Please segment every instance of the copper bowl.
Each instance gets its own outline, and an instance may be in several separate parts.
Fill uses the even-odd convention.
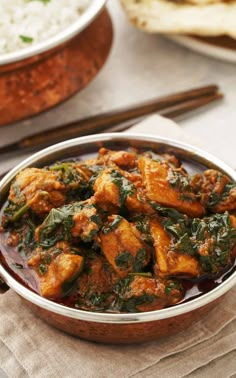
[[[1,112],[0,125],[5,125],[37,114],[63,101],[80,90],[92,80],[104,64],[106,60],[111,47],[113,34],[110,16],[105,8],[106,0],[91,0],[91,3],[78,20],[68,27],[55,35],[44,41],[17,51],[0,55],[0,93],[1,103],[0,108]]]
[[[232,273],[227,279],[214,289],[190,301],[160,310],[141,313],[115,314],[90,312],[66,307],[41,297],[25,287],[15,279],[5,267],[0,264],[0,276],[6,284],[22,297],[28,306],[39,316],[50,324],[66,332],[84,339],[108,343],[125,343],[149,341],[178,332],[184,329],[210,311],[236,283],[236,272]],[[66,141],[55,145],[35,154],[20,164],[4,177],[0,183],[0,189],[1,197],[0,206],[2,206],[7,196],[11,182],[17,173],[28,166],[41,167],[57,160],[71,157],[80,156],[87,158],[91,154],[95,154],[102,145],[107,148],[120,149],[131,147],[156,151],[173,153],[182,159],[189,171],[200,172],[207,168],[217,169],[228,175],[236,183],[236,173],[225,164],[213,156],[195,147],[172,140],[139,134],[118,134],[114,133],[84,137]]]

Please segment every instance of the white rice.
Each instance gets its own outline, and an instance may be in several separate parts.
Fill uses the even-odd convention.
[[[45,40],[56,34],[70,25],[78,19],[78,18],[85,10],[91,2],[91,0],[0,0],[0,54],[11,52],[28,47],[32,45]]]

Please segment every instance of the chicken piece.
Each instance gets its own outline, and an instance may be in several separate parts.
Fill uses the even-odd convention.
[[[125,205],[127,209],[130,213],[151,214],[155,214],[155,211],[148,202],[146,196],[145,191],[143,187],[142,178],[139,172],[135,171],[131,172],[126,171],[122,169],[118,168],[119,173],[124,179],[119,186],[121,195],[122,197],[122,191],[126,190],[127,183],[125,179],[127,179],[129,184],[133,185],[133,191],[132,188],[130,192],[126,198]]]
[[[158,162],[145,157],[141,157],[138,163],[142,176],[144,185],[148,199],[162,205],[174,208],[190,216],[201,217],[205,211],[203,206],[198,202],[194,193],[190,190],[187,178],[181,170],[174,170],[166,163]]]
[[[60,182],[64,183],[67,191],[75,190],[86,189],[88,185],[87,185],[89,180],[91,176],[91,173],[87,167],[81,162],[59,162],[47,168],[52,172],[55,172]]]
[[[73,201],[78,201],[85,200],[90,197],[92,193],[91,190],[90,181],[92,174],[93,174],[83,162],[70,162],[68,161],[64,162],[62,161],[48,167],[49,170],[53,172],[57,175],[59,181],[65,185],[66,189],[66,194],[65,192],[66,199],[65,203],[70,203]]]
[[[126,206],[128,210],[132,215],[132,213],[141,214],[155,214],[155,211],[148,202],[143,190],[143,188],[137,188],[136,192],[133,194],[127,197],[126,202]]]
[[[72,165],[76,171],[80,176],[81,178],[84,182],[88,182],[90,179],[92,175],[92,173],[88,167],[87,168],[86,162],[80,161],[78,161]]]
[[[120,190],[119,186],[112,179],[111,175],[113,171],[109,169],[105,169],[105,170],[101,172],[98,176],[96,180],[93,188],[95,193],[94,195],[95,201],[104,211],[117,211],[121,205]]]
[[[82,271],[84,259],[82,256],[75,254],[80,252],[74,248],[71,248],[67,242],[58,242],[55,247],[44,251],[40,246],[36,249],[31,257],[28,261],[28,266],[34,268],[38,275],[39,279],[39,290],[41,295],[46,298],[56,299],[66,295],[70,289],[74,281]],[[71,253],[72,249],[73,253]]]
[[[129,312],[135,312],[140,311],[144,312],[149,311],[158,310],[175,304],[182,300],[184,295],[184,291],[180,283],[176,280],[167,280],[159,278],[146,277],[137,275],[124,279],[120,281],[117,285],[117,292],[119,297],[122,301],[122,308],[121,310]]]
[[[45,275],[40,278],[40,291],[42,296],[48,298],[59,298],[67,294],[71,287],[74,281],[78,276],[82,270],[84,260],[82,256],[69,254],[61,254],[49,265],[48,270]]]
[[[166,160],[166,161],[172,165],[177,168],[180,168],[181,166],[181,162],[178,157],[172,154],[165,153],[160,155],[161,157],[162,158]]]
[[[77,286],[74,295],[76,307],[84,310],[97,311],[106,310],[110,308],[115,299],[115,295],[113,292],[113,287],[119,279],[119,278],[110,265],[104,256],[98,254],[93,250],[89,250],[87,253],[89,254],[89,258],[85,258],[85,262],[83,272],[79,277],[77,281]],[[86,254],[86,250],[84,253]]]
[[[80,276],[78,280],[77,299],[77,306],[82,309],[88,310],[98,310],[110,308],[109,307],[114,298],[114,294],[112,294],[113,284],[119,279],[110,266],[107,261],[103,256],[95,255],[93,257],[86,260],[84,270]]]
[[[193,189],[196,193],[200,193],[201,197],[201,203],[208,209],[214,212],[222,213],[226,211],[231,211],[236,210],[236,185],[225,175],[218,171],[211,169],[204,171],[203,175],[197,174],[192,177],[191,184]]]
[[[146,244],[152,247],[153,247],[153,241],[150,232],[150,220],[151,218],[149,216],[139,215],[133,218],[131,223],[130,224],[134,233],[137,237],[137,238],[141,240]]]
[[[80,277],[79,282],[79,294],[84,297],[90,297],[94,293],[102,294],[111,291],[113,283],[112,276],[113,272],[106,260],[103,256],[95,255],[94,257],[87,260],[86,265],[84,271]]]
[[[236,216],[232,215],[229,216],[230,220],[231,226],[236,229]]]
[[[53,247],[46,249],[40,246],[33,250],[33,252],[29,258],[27,262],[28,266],[32,267],[39,271],[41,273],[42,273],[47,270],[47,265],[51,263],[54,258],[58,255],[62,253],[71,253],[71,248],[68,242],[64,241],[58,241]]]
[[[71,230],[72,236],[81,238],[84,241],[91,241],[95,235],[97,235],[102,223],[101,219],[91,197],[90,200],[84,202],[84,206],[82,206],[80,211],[76,212],[73,216],[73,222],[74,224]]]
[[[137,154],[133,152],[125,151],[112,151],[105,148],[101,148],[99,151],[99,157],[101,160],[101,157],[106,165],[110,165],[110,163],[113,163],[119,167],[129,169],[133,168],[137,166]]]
[[[107,260],[111,265],[116,273],[121,277],[127,276],[129,272],[138,272],[142,270],[142,268],[146,266],[149,260],[150,256],[148,248],[141,240],[139,240],[133,231],[131,226],[127,220],[117,215],[108,216],[108,224],[104,227],[100,233],[101,245],[102,250]]]
[[[47,168],[48,169],[27,168],[19,173],[11,187],[9,196],[10,206],[10,212],[9,221],[14,221],[22,217],[29,208],[39,216],[45,216],[53,208],[57,208],[63,205],[70,197],[73,192],[73,198],[78,200],[85,199],[91,194],[90,192],[88,180],[90,179],[91,175],[84,165],[77,163],[61,162]]]
[[[41,216],[49,212],[52,208],[60,206],[64,204],[65,200],[65,195],[64,193],[66,189],[64,184],[58,180],[56,173],[49,171],[45,169],[31,168],[27,168],[18,174],[15,180],[10,189],[9,200],[10,201],[17,205],[26,207],[30,208],[37,214]]]
[[[198,277],[200,274],[200,269],[199,264],[196,258],[190,255],[186,254],[181,254],[181,252],[176,252],[171,249],[171,239],[170,237],[161,224],[154,220],[150,220],[150,230],[153,241],[155,252],[155,257],[156,263],[154,269],[157,275],[162,276],[162,277],[175,275],[183,277],[189,277],[187,276]]]
[[[175,224],[170,222],[164,223],[167,231],[159,223],[152,220],[150,223],[151,234],[153,238],[156,255],[156,262],[155,270],[156,274],[165,275],[175,275],[199,277],[203,276],[216,277],[222,273],[226,267],[232,265],[236,248],[236,237],[235,218],[227,213],[222,214],[215,214],[201,219],[195,218],[185,224],[183,220]]]
[[[166,162],[170,163],[170,165],[176,168],[180,168],[181,167],[181,163],[180,159],[176,156],[170,153],[163,153],[159,154],[152,151],[146,151],[140,155],[144,156],[143,157],[149,158],[156,161]]]
[[[236,250],[236,221],[234,216],[230,216],[226,211],[224,214],[219,213],[200,219],[194,219],[191,228],[191,235],[190,239],[195,251],[195,253],[198,259],[202,275],[206,274],[212,276],[219,276],[225,269],[225,268],[233,264]]]
[[[116,169],[106,169],[101,172],[95,182],[94,187],[95,195],[94,193],[95,202],[105,211],[113,212],[114,213],[118,212],[120,208],[127,208],[130,212],[151,214],[155,212],[150,205],[146,200],[142,187],[137,187],[137,178],[135,178],[136,183],[135,184],[130,180],[126,178],[126,174],[122,175],[123,171]],[[129,176],[133,176],[130,173]]]
[[[120,168],[118,168],[119,172],[124,178],[128,180],[128,182],[133,184],[134,186],[133,185],[134,190],[127,196],[125,203],[125,205],[127,209],[130,213],[151,214],[155,214],[155,211],[148,202],[146,196],[142,181],[142,177],[139,171],[135,170],[131,172],[126,171]],[[126,182],[122,183],[125,190]]]

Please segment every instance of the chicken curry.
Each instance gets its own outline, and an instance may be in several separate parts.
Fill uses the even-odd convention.
[[[157,155],[149,151],[139,152],[135,150],[115,151],[101,148],[97,157],[89,160],[80,160],[62,161],[43,168],[26,168],[17,175],[11,186],[7,202],[2,210],[0,234],[2,257],[2,262],[20,281],[43,297],[74,308],[93,311],[120,312],[129,312],[150,311],[172,306],[202,294],[214,287],[235,268],[236,246],[236,184],[221,172],[211,169],[193,175],[189,174],[176,156],[166,154]]]

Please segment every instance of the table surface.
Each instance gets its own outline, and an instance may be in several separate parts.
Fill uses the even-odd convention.
[[[113,48],[109,58],[103,69],[92,83],[85,89],[63,104],[32,119],[1,128],[0,146],[6,145],[32,133],[48,129],[73,120],[101,112],[136,103],[173,92],[217,82],[226,98],[209,109],[191,115],[179,121],[181,127],[191,135],[199,138],[205,141],[209,150],[234,167],[234,148],[236,137],[235,117],[236,87],[235,65],[197,54],[177,45],[164,37],[157,35],[148,35],[138,30],[129,24],[126,17],[117,0],[110,0],[108,6],[113,19],[114,27],[114,39]],[[24,156],[15,155],[2,158],[0,172],[10,168],[19,159],[23,160]]]
[[[203,56],[181,47],[161,36],[144,34],[130,25],[119,4],[118,0],[110,0],[108,6],[113,19],[115,33],[113,48],[107,63],[93,82],[84,90],[63,104],[32,119],[1,128],[0,146],[19,140],[24,136],[31,135],[34,131],[45,130],[73,120],[101,112],[136,103],[170,93],[198,86],[217,83],[225,95],[225,100],[210,108],[180,120],[181,127],[192,136],[203,140],[209,150],[231,165],[236,169],[236,160],[234,164],[234,151],[236,136],[235,120],[236,116],[236,84],[235,65]],[[11,167],[15,162],[25,157],[16,155],[1,160],[0,174]],[[5,376],[0,369],[0,377]]]

